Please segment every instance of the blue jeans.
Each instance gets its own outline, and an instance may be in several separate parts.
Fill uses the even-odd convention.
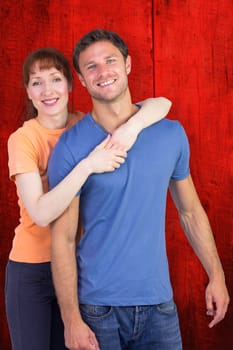
[[[8,322],[12,345],[12,350],[63,350],[67,349],[64,342],[64,329],[59,310],[52,281],[50,263],[25,263],[9,261],[6,270],[6,278],[5,293],[6,309]]]
[[[143,306],[121,307],[85,305],[81,304],[80,309],[83,319],[90,327],[96,335],[101,350],[182,350],[182,345],[176,306],[173,300],[168,302],[156,305]]]

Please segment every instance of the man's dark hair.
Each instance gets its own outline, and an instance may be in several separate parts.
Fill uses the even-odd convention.
[[[100,41],[108,41],[116,47],[117,47],[123,56],[124,60],[125,58],[125,61],[128,55],[128,48],[126,44],[119,36],[119,35],[114,32],[113,32],[106,30],[100,29],[96,29],[89,32],[80,39],[75,46],[73,52],[73,64],[75,69],[77,73],[81,73],[79,65],[79,59],[80,53],[93,44]]]

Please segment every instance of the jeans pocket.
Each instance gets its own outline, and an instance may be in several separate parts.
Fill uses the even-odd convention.
[[[112,310],[112,307],[110,306],[101,306],[95,305],[81,304],[79,305],[81,314],[91,318],[103,318],[107,317],[111,314]]]
[[[161,313],[166,314],[171,314],[176,313],[177,310],[176,305],[173,299],[169,300],[171,301],[166,302],[156,305],[157,310]]]

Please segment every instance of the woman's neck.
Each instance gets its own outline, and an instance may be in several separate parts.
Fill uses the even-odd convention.
[[[65,128],[68,122],[69,117],[68,112],[68,110],[67,109],[62,112],[58,114],[52,115],[38,115],[36,118],[39,123],[44,127],[50,129],[60,129]]]

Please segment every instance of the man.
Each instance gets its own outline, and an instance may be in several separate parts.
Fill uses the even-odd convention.
[[[175,350],[182,349],[178,318],[173,298],[168,269],[165,244],[165,212],[167,190],[169,186],[174,201],[179,213],[182,226],[192,246],[210,278],[206,291],[207,312],[214,316],[208,327],[213,326],[223,319],[229,302],[223,272],[207,217],[196,193],[189,171],[189,148],[186,135],[180,123],[165,119],[141,131],[124,164],[114,172],[90,176],[80,192],[66,211],[52,226],[52,263],[54,280],[65,328],[66,346],[72,350],[90,349],[113,350],[127,349],[134,350]],[[117,34],[103,30],[94,30],[83,37],[75,47],[73,57],[74,66],[81,82],[91,95],[93,106],[92,112],[63,136],[56,147],[49,166],[49,177],[53,188],[73,167],[82,158],[109,133],[124,123],[137,111],[138,107],[132,104],[127,77],[131,69],[131,59],[126,45]],[[76,266],[76,232],[78,224],[79,205],[85,233],[77,247],[78,268]]]

